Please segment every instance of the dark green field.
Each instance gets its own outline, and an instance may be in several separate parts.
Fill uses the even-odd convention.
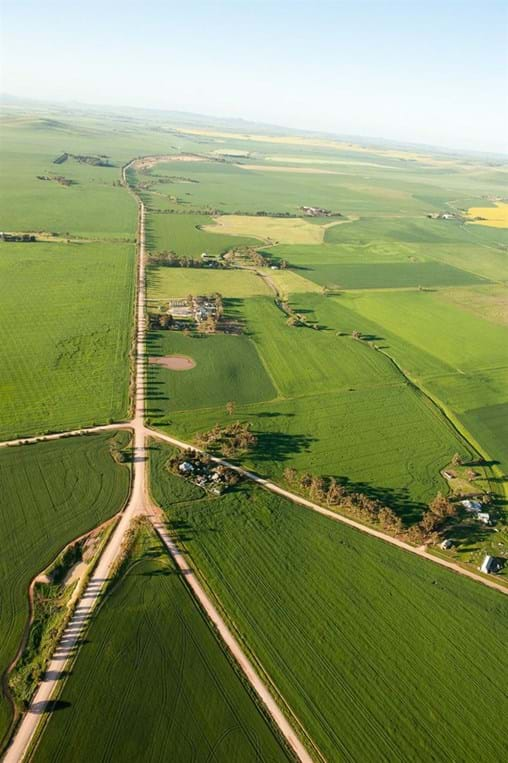
[[[15,656],[28,618],[28,588],[31,580],[53,561],[66,544],[111,517],[121,509],[127,497],[129,488],[129,472],[126,466],[117,465],[110,454],[109,443],[114,433],[78,437],[26,446],[0,449],[0,517],[2,530],[2,552],[0,556],[0,670],[3,674]],[[0,740],[7,731],[12,716],[8,702],[3,695],[0,704]],[[122,432],[117,435],[124,444],[128,441],[128,433]]]
[[[488,452],[496,453],[497,457],[501,463],[503,470],[508,470],[508,403],[503,403],[495,405],[486,406],[471,410],[466,411],[460,415],[466,426],[474,432],[480,442],[484,443]]]
[[[127,571],[105,600],[87,635],[87,645],[81,652],[60,696],[62,709],[52,715],[34,758],[37,762],[120,761],[236,761],[272,763],[289,759],[226,656],[171,560],[154,534],[145,529],[138,537]]]
[[[482,279],[470,273],[442,263],[429,262],[401,263],[392,262],[356,264],[339,262],[335,265],[318,265],[314,266],[310,262],[301,274],[306,278],[327,288],[364,289],[391,288],[448,286],[453,285],[467,285],[477,283],[482,283]]]
[[[164,456],[156,452],[151,464],[153,497],[165,508],[173,530],[247,644],[328,760],[404,761],[459,760],[474,763],[484,759],[486,749],[493,759],[503,759],[507,732],[508,706],[503,688],[508,678],[504,646],[508,637],[508,605],[505,597],[339,524],[247,485],[218,499],[172,503],[173,480],[163,468]]]

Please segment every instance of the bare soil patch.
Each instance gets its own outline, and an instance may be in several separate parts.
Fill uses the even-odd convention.
[[[196,365],[195,361],[190,357],[182,355],[172,355],[168,356],[153,356],[149,358],[149,363],[159,365],[170,370],[177,371],[186,371],[195,367]]]

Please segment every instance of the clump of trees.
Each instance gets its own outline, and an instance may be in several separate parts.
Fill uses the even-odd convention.
[[[450,519],[457,515],[457,510],[455,505],[451,503],[448,499],[439,492],[428,506],[428,510],[424,513],[420,522],[420,527],[424,535],[428,536],[433,533],[439,534]]]
[[[150,329],[155,330],[161,329],[166,330],[171,329],[174,325],[175,322],[173,316],[169,313],[155,314],[157,313],[151,313],[149,316],[149,321]]]
[[[357,517],[361,520],[377,524],[388,531],[396,534],[402,532],[403,527],[401,519],[391,508],[384,505],[379,501],[359,492],[350,491],[333,477],[324,477],[306,472],[298,474],[295,469],[289,467],[284,470],[284,478],[289,484],[307,495],[314,501],[333,507],[337,507]]]
[[[243,422],[237,421],[229,425],[223,426],[216,424],[212,429],[207,432],[202,432],[196,436],[196,441],[199,446],[209,450],[218,451],[229,457],[244,453],[252,449],[257,445],[258,439],[252,431],[250,422]]]

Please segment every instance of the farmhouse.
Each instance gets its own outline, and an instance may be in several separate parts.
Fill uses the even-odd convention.
[[[337,212],[333,213],[330,209],[312,206],[302,206],[301,209],[305,215],[310,216],[323,216],[327,217],[332,216],[342,217],[341,213]]]
[[[185,461],[179,465],[179,471],[183,474],[190,474],[194,472],[194,465],[187,461]]]
[[[481,512],[477,514],[477,519],[481,522],[486,525],[490,525],[491,523],[490,514],[485,512]]]
[[[502,567],[502,561],[490,555],[486,555],[481,565],[480,571],[487,574],[497,573]]]
[[[460,500],[461,505],[469,512],[476,513],[481,512],[483,505],[480,501],[474,500],[466,499],[461,501]]]
[[[440,547],[445,550],[446,550],[450,549],[453,545],[453,542],[449,539],[444,539],[440,545]]]

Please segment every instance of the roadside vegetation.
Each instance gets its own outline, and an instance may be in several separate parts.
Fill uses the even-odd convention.
[[[38,651],[36,663],[22,679],[24,685],[19,692],[21,707],[33,688],[42,668],[42,662],[56,641],[55,633],[44,631],[43,622],[55,616],[56,596],[68,597],[59,586],[60,571],[68,567],[69,559],[57,559],[66,545],[111,518],[124,506],[129,490],[129,471],[127,466],[116,464],[111,454],[112,442],[125,447],[129,437],[128,433],[121,432],[70,438],[51,442],[7,448],[0,451],[0,481],[2,496],[0,515],[2,527],[7,528],[3,535],[2,552],[0,559],[0,594],[3,603],[0,624],[0,669],[4,675],[15,658],[29,620],[29,587],[32,580],[52,564],[57,577],[35,588],[36,604],[35,611],[39,624],[29,635],[27,660],[31,663]],[[13,717],[12,706],[3,692],[0,704],[0,737],[5,737]],[[39,651],[44,637],[44,650]]]

